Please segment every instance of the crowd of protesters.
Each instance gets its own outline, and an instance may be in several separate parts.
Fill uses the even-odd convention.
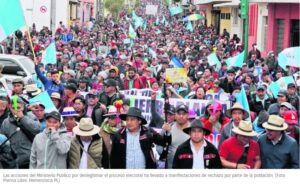
[[[147,25],[136,28],[136,38],[128,43],[122,42],[127,39],[129,25],[134,23],[126,9],[115,19],[110,16],[82,25],[75,21],[69,28],[63,24],[53,33],[46,27],[39,31],[33,25],[29,31],[34,47],[35,59],[31,50],[28,33],[16,32],[16,43],[14,51],[11,39],[1,42],[1,49],[3,53],[28,56],[34,60],[37,77],[34,81],[25,81],[19,78],[12,81],[13,87],[12,94],[0,93],[0,154],[1,168],[36,169],[88,169],[104,168],[131,169],[168,168],[183,169],[227,168],[240,169],[276,169],[299,168],[299,105],[300,75],[299,68],[289,67],[286,72],[278,64],[277,57],[272,50],[264,59],[254,42],[248,54],[248,58],[241,68],[227,66],[225,60],[243,52],[243,44],[237,35],[231,36],[226,29],[218,36],[214,27],[205,25],[200,21],[193,22],[194,32],[186,30],[186,23],[181,21],[183,14],[172,16],[166,6],[157,0],[147,0],[159,7],[158,16],[161,20],[164,15],[165,20],[157,24],[156,16],[145,15],[146,1],[141,1],[141,5],[134,10],[137,15],[147,20]],[[160,97],[167,98],[206,100],[208,93],[222,93],[229,97],[232,106],[225,112],[220,101],[212,100],[206,105],[204,114],[191,116],[191,108],[185,105],[170,106],[165,112],[167,119],[156,111],[155,102],[159,92],[164,92],[162,88],[165,81],[168,89]],[[151,121],[147,122],[140,109],[130,106],[130,101],[122,94],[122,90],[151,88]],[[188,77],[186,83],[168,83],[165,79],[166,69],[172,66],[170,62],[175,55],[182,63]],[[41,62],[43,52],[51,42],[55,42],[57,53],[57,64],[44,66]],[[281,89],[276,97],[270,90],[271,82],[285,76],[293,76],[294,82],[287,85],[287,89]],[[28,101],[44,91],[48,93],[57,111],[45,112],[45,102],[37,102],[32,105]],[[245,89],[250,109],[250,113],[236,101],[233,94],[241,92],[241,88]],[[222,64],[210,66],[207,56],[214,52]],[[216,146],[207,139],[208,135],[216,132],[220,134],[220,141]],[[120,99],[123,102],[119,116],[115,105]],[[262,72],[258,73],[256,66],[262,66]]]

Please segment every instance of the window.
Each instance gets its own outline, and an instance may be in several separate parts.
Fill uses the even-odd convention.
[[[262,19],[262,45],[261,50],[265,51],[266,49],[267,41],[268,25],[268,18],[267,16],[263,16]]]
[[[230,20],[230,13],[226,13],[226,19],[229,20]]]
[[[22,68],[15,63],[15,62],[8,60],[3,59],[3,60],[0,61],[0,62],[4,67],[2,73],[2,74],[11,75],[17,75],[18,70],[19,71],[22,71],[23,72]]]
[[[238,24],[238,10],[239,12],[238,8],[233,8],[232,10],[233,24],[236,25]]]
[[[276,49],[276,53],[280,53],[284,48],[283,49],[284,41],[284,20],[282,19],[277,19],[277,38]]]
[[[225,19],[226,17],[225,13],[221,13],[221,19]]]

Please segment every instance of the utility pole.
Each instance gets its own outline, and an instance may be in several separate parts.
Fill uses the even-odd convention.
[[[243,37],[244,43],[244,61],[247,61],[248,55],[248,41],[249,25],[249,0],[241,0],[241,17],[244,21],[243,22],[244,33]]]

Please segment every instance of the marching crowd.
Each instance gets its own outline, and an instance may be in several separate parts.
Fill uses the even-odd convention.
[[[146,20],[143,25],[135,28],[136,37],[127,42],[129,25],[134,23],[131,15],[125,10],[119,14],[118,21],[108,16],[81,26],[75,19],[69,29],[62,23],[54,34],[46,27],[38,32],[33,24],[30,33],[16,32],[16,49],[12,50],[11,38],[1,43],[1,49],[3,53],[28,56],[34,60],[37,78],[29,82],[17,77],[12,82],[12,94],[0,92],[0,168],[37,169],[153,169],[157,168],[182,169],[218,169],[222,168],[243,169],[286,169],[299,168],[299,113],[300,73],[299,68],[289,66],[287,71],[278,66],[277,55],[271,50],[264,59],[254,42],[242,67],[227,66],[226,59],[235,56],[243,51],[243,45],[237,35],[231,36],[226,29],[218,35],[214,27],[195,21],[193,32],[186,29],[186,23],[181,21],[182,14],[171,16],[167,7],[158,0],[147,0],[159,7],[159,22],[155,16],[145,15],[146,1],[141,1],[140,6],[135,9],[135,14]],[[226,110],[220,101],[212,99],[206,106],[204,114],[192,116],[192,108],[184,104],[178,105],[171,105],[160,114],[156,107],[157,98],[168,98],[206,100],[208,93],[225,94],[231,103],[230,108]],[[132,89],[151,89],[151,120],[147,121],[139,108],[130,106],[130,102],[121,91]],[[171,61],[174,56],[180,60],[187,73],[187,81],[183,83],[169,83],[166,79],[166,69],[171,67]],[[57,63],[45,65],[41,62],[43,52],[51,42],[55,42]],[[270,89],[270,83],[286,76],[292,76],[294,81],[274,95]],[[31,104],[29,101],[43,92],[47,92],[56,110],[47,111],[46,102],[41,101]],[[245,90],[250,112],[236,100],[234,95]],[[214,52],[222,64],[210,65],[207,56]],[[214,143],[208,138],[217,133],[218,142]],[[30,47],[29,34],[33,41],[35,58]],[[257,66],[261,66],[262,72],[257,72]],[[167,89],[162,88],[165,82]]]

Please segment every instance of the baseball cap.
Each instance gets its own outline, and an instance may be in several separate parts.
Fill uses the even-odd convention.
[[[287,98],[288,94],[286,90],[281,90],[278,92],[278,96],[286,96]]]
[[[111,86],[116,87],[117,86],[117,82],[115,80],[111,79],[107,79],[104,83],[105,86]]]
[[[86,70],[86,72],[93,72],[93,68],[91,67],[87,67]]]
[[[266,89],[264,85],[260,85],[257,87],[257,91],[262,90],[264,90],[265,92]]]
[[[283,117],[286,123],[290,125],[298,125],[298,116],[296,111],[288,110],[289,111],[285,111]]]
[[[289,83],[287,86],[287,88],[291,88],[292,87],[296,88],[296,85],[293,83]]]
[[[171,114],[175,114],[176,113],[175,108],[173,105],[170,105],[168,110],[166,111]]]
[[[19,83],[24,85],[24,81],[20,78],[15,78],[12,82],[12,84]]]
[[[188,107],[186,105],[182,104],[180,106],[179,104],[176,108],[176,112],[179,112],[181,110],[185,111],[186,113],[190,112],[188,111]]]
[[[59,112],[55,111],[51,111],[53,112],[47,113],[45,117],[47,118],[45,119],[53,118],[60,121],[61,120],[61,116]]]
[[[75,77],[76,74],[75,74],[74,70],[68,69],[70,70],[66,70],[65,73],[70,75],[71,77]]]
[[[288,102],[284,102],[280,104],[280,107],[284,107],[283,106],[289,109],[289,110],[293,110],[295,108]]]
[[[77,88],[76,84],[72,83],[68,83],[65,85],[65,89],[67,89],[75,91],[77,90]]]

